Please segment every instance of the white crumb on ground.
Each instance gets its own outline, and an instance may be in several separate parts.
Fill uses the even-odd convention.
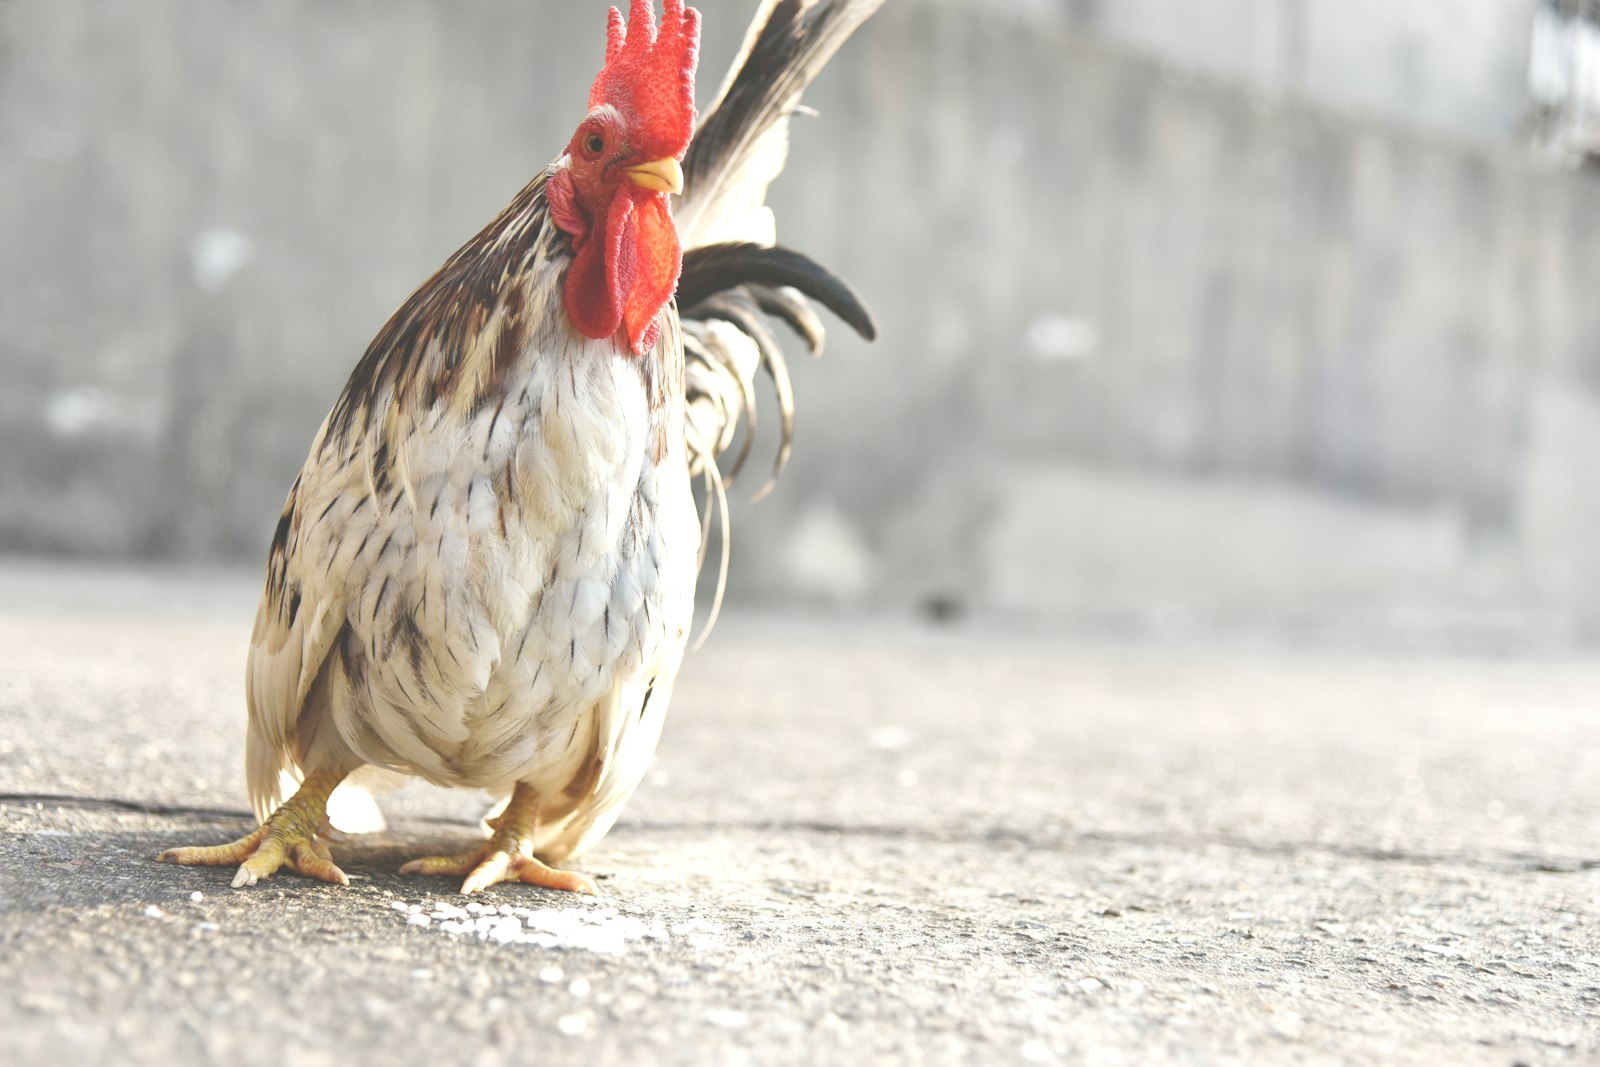
[[[719,943],[724,931],[720,925],[696,918],[669,925],[659,919],[649,920],[626,914],[613,905],[597,903],[556,907],[528,907],[505,904],[495,905],[474,901],[459,905],[443,901],[406,902],[397,900],[387,903],[409,925],[432,928],[449,935],[470,937],[502,944],[529,945],[546,949],[585,951],[603,955],[623,955],[630,944],[679,938],[698,948]],[[540,971],[539,978],[550,985],[562,982],[566,976],[560,967],[550,966]],[[568,987],[576,998],[588,995],[588,982],[576,978]]]

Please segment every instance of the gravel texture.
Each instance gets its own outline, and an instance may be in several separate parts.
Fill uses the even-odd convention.
[[[448,880],[396,876],[403,859],[475,836],[482,798],[412,786],[388,798],[391,831],[335,847],[350,889],[285,876],[246,891],[227,888],[232,871],[161,866],[151,859],[165,845],[218,842],[244,832],[241,673],[258,578],[233,572],[105,569],[0,561],[0,1030],[0,1063],[549,1063],[1252,1063],[1519,1064],[1600,1063],[1600,661],[1292,651],[1265,644],[1118,645],[970,623],[938,631],[901,624],[732,615],[685,671],[656,767],[612,835],[576,866],[600,880],[599,900],[510,886],[462,899]]]

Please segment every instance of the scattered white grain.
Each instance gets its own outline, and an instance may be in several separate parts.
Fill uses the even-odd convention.
[[[518,905],[495,905],[472,901],[460,906],[443,901],[414,904],[392,901],[388,905],[416,926],[436,925],[441,932],[507,944],[523,944],[545,949],[584,951],[609,955],[623,955],[629,943],[644,940],[666,941],[670,936],[668,927],[660,918],[649,922],[636,916],[623,914],[613,905],[584,899],[562,907],[530,908]],[[722,935],[723,927],[696,918],[677,924],[691,947],[704,947],[721,941],[705,941],[701,934]],[[550,983],[561,981],[561,970],[555,967]]]
[[[577,978],[570,983],[568,988],[571,995],[578,998],[584,998],[590,995],[592,988],[590,982],[582,978]]]
[[[143,911],[144,916],[149,918],[156,919],[161,918],[165,915],[160,908],[154,904],[150,904],[145,907]]]
[[[1044,1062],[1052,1058],[1049,1046],[1044,1041],[1037,1039],[1030,1039],[1022,1043],[1019,1050],[1022,1059],[1029,1062]]]
[[[557,1028],[564,1035],[574,1037],[583,1035],[587,1031],[588,1023],[584,1016],[577,1014],[568,1014],[560,1017],[557,1021]]]
[[[746,1012],[733,1009],[709,1009],[705,1014],[706,1021],[712,1025],[727,1029],[741,1029],[749,1025],[749,1018]]]
[[[561,982],[564,977],[564,973],[563,969],[557,966],[549,966],[544,968],[540,971],[538,976],[541,981],[548,984],[553,984]]]
[[[672,926],[670,931],[674,936],[685,938],[689,947],[698,950],[716,949],[723,944],[724,928],[719,924],[708,922],[696,917]]]
[[[410,977],[415,981],[424,982],[431,981],[434,976],[434,972],[430,969],[426,968],[415,968],[410,973]]]
[[[871,728],[866,732],[866,742],[869,748],[882,751],[898,751],[906,748],[914,741],[914,735],[904,727],[884,725]]]
[[[196,903],[201,902],[204,898],[204,894],[199,891],[194,891],[189,894],[189,900]]]

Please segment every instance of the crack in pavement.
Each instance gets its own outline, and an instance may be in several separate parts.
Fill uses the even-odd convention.
[[[1261,855],[1326,854],[1354,860],[1434,866],[1455,866],[1502,871],[1567,874],[1600,869],[1600,859],[1504,850],[1476,854],[1458,851],[1432,851],[1320,842],[1257,840],[1224,833],[1189,833],[1059,829],[1038,831],[1002,826],[969,829],[833,822],[822,820],[758,820],[644,821],[624,820],[622,828],[655,832],[722,831],[768,833],[796,832],[855,837],[876,837],[947,844],[1016,845],[1039,851],[1063,851],[1077,844],[1119,845],[1190,850],[1196,847],[1219,847]],[[132,812],[160,817],[194,817],[254,821],[247,810],[156,803],[118,798],[45,793],[0,793],[0,804],[25,804]],[[475,827],[476,821],[437,816],[414,816],[400,820],[390,829],[412,823]]]

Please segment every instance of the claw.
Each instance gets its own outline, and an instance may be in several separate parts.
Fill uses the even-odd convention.
[[[512,865],[510,856],[502,851],[494,851],[468,873],[460,889],[461,895],[469,895],[497,883],[508,880],[506,876]]]
[[[481,850],[454,856],[437,856],[420,858],[407,862],[398,871],[403,874],[466,876],[459,893],[468,895],[502,882],[519,883],[571,892],[598,895],[598,887],[590,878],[579,873],[552,868],[530,855],[519,852],[508,852],[491,839]]]
[[[452,856],[430,856],[409,861],[401,867],[399,873],[410,874],[464,876],[460,892],[466,896],[501,882],[516,882],[565,891],[598,895],[597,885],[585,875],[549,867],[532,855],[532,831],[537,822],[537,796],[519,783],[504,813],[488,821],[495,831],[490,839],[476,850]]]
[[[349,879],[333,861],[327,845],[318,838],[318,828],[323,824],[326,799],[343,775],[319,772],[308,776],[297,793],[253,832],[233,842],[213,847],[184,847],[165,850],[155,858],[160,861],[189,865],[239,865],[232,882],[234,889],[252,886],[285,866],[303,875],[347,887]]]

